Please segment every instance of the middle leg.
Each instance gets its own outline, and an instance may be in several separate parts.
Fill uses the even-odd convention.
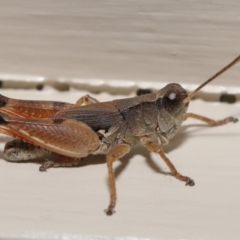
[[[84,96],[78,99],[76,103],[77,106],[88,105],[93,104],[99,102],[98,100],[94,98],[87,94],[87,95]]]
[[[113,169],[113,162],[117,160],[127,154],[130,150],[130,146],[127,144],[121,144],[112,148],[108,153],[106,157],[108,170],[109,183],[110,189],[110,202],[108,207],[105,211],[107,215],[111,215],[114,213],[114,209],[116,204],[116,198],[117,200],[116,194],[116,190],[115,179]]]

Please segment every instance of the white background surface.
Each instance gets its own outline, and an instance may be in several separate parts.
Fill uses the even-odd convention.
[[[126,0],[121,1],[113,0],[105,0],[99,1],[93,0],[83,1],[71,0],[67,1],[61,0],[21,0],[1,0],[0,17],[0,51],[1,55],[0,62],[0,72],[9,73],[41,75],[49,77],[70,77],[106,79],[149,80],[176,82],[200,82],[239,54],[240,2],[236,0],[223,1],[219,0],[204,1],[194,0],[190,1]],[[226,79],[237,82],[238,72],[236,68],[227,74],[230,77],[217,82],[227,84]]]
[[[37,171],[40,165],[36,163],[22,163],[18,164],[0,161],[1,177],[0,187],[1,191],[0,206],[1,210],[0,219],[2,236],[26,236],[30,239],[34,237],[42,238],[57,236],[61,239],[62,234],[70,235],[69,240],[74,234],[78,240],[87,235],[93,235],[99,240],[99,236],[110,237],[127,237],[169,239],[227,239],[230,235],[232,239],[237,239],[239,235],[239,140],[240,133],[239,124],[230,124],[223,127],[213,128],[198,126],[189,126],[190,123],[200,124],[196,122],[189,121],[184,124],[183,128],[165,149],[168,155],[180,172],[193,178],[197,184],[193,187],[185,187],[183,183],[160,173],[160,171],[168,172],[167,166],[156,156],[148,153],[141,148],[134,149],[133,154],[120,163],[116,163],[118,199],[115,216],[108,217],[102,212],[108,205],[107,167],[103,160],[98,157],[87,159],[82,167],[51,169],[44,173]],[[211,104],[199,100],[192,103],[189,110],[217,118],[233,115],[240,118],[240,105]],[[66,95],[72,103],[78,98],[79,91],[59,94],[51,89],[43,92],[23,91],[17,92],[21,98],[27,95],[29,99],[42,97],[58,99]],[[105,94],[101,94],[99,98],[104,100],[111,98]],[[4,91],[4,95],[10,95],[11,91]],[[2,142],[7,141],[6,137],[2,137]]]
[[[102,158],[90,158],[81,167],[52,169],[45,173],[38,172],[39,163],[29,163],[15,164],[0,160],[1,177],[0,186],[1,193],[0,204],[0,237],[5,238],[50,239],[116,238],[199,239],[239,239],[240,233],[239,227],[240,213],[239,204],[240,196],[239,153],[240,131],[239,124],[215,128],[197,126],[187,127],[189,123],[200,124],[196,122],[188,121],[176,137],[166,149],[168,155],[180,172],[194,178],[196,186],[191,188],[168,176],[161,174],[160,170],[169,171],[158,157],[149,154],[141,148],[135,148],[132,157],[116,164],[118,198],[116,214],[111,217],[106,217],[103,212],[108,203],[107,168]],[[96,83],[90,79],[98,79],[107,84],[115,79],[125,81],[127,89],[130,83],[146,82],[146,86],[154,87],[154,82],[178,82],[190,85],[200,83],[218,70],[240,53],[239,43],[240,37],[240,4],[238,0],[224,1],[131,1],[1,1],[0,16],[0,71],[1,75],[24,74],[35,75],[55,79],[64,77],[84,79],[91,85]],[[85,92],[72,89],[68,92],[59,92],[47,86],[43,91],[7,89],[2,89],[1,94],[11,97],[29,99],[51,99],[74,102]],[[231,105],[198,101],[191,103],[191,111],[219,119],[230,115],[240,117],[240,102]],[[225,91],[225,86],[233,86],[232,90],[239,95],[239,64],[213,83],[216,92]],[[124,96],[109,95],[107,91],[95,96],[102,101]],[[6,141],[7,137],[1,137],[2,144]]]

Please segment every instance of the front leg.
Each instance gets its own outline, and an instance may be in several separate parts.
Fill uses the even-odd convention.
[[[192,113],[186,113],[184,120],[187,120],[189,118],[193,118],[204,122],[210,125],[211,126],[216,127],[214,126],[219,126],[224,125],[231,122],[235,123],[238,122],[238,119],[233,117],[229,117],[221,120],[217,120],[217,121],[206,117],[204,116]]]
[[[157,143],[153,142],[149,137],[143,137],[140,139],[142,144],[150,151],[153,152],[158,153],[167,165],[168,166],[170,170],[172,175],[176,178],[181,181],[183,181],[187,184],[185,185],[193,186],[195,185],[194,180],[186,176],[181,175],[177,170],[170,160],[168,159],[163,151],[162,146]]]

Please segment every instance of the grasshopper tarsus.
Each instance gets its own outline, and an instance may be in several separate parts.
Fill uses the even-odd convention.
[[[111,209],[107,208],[109,209],[104,210],[104,211],[108,217],[109,216],[110,216],[114,214],[115,212],[115,210]]]
[[[39,169],[40,172],[48,172],[45,170],[47,169],[42,166],[40,166]]]
[[[214,121],[216,122],[212,124],[213,127],[218,126],[224,125],[231,122],[234,123],[238,122],[238,119],[233,117],[230,117],[226,118],[222,120]]]
[[[236,123],[240,120],[238,118],[233,118],[233,123]]]
[[[181,174],[177,172],[172,174],[176,179],[177,179],[186,183],[184,184],[187,186],[194,186],[195,184],[194,180],[186,176],[181,175]]]
[[[184,120],[187,120],[188,118],[192,118],[206,123],[207,124],[212,127],[215,127],[227,124],[231,122],[234,123],[238,122],[238,119],[233,117],[228,117],[224,119],[218,120],[214,120],[201,115],[196,114],[192,113],[186,113]]]
[[[70,167],[78,165],[82,160],[83,162],[83,158],[69,158],[61,156],[60,157],[59,155],[60,159],[53,161],[49,161],[51,160],[46,159],[39,168],[39,171],[44,172],[48,169],[54,167],[52,168],[63,167]]]
[[[186,186],[195,186],[195,184],[194,180],[190,179],[188,180],[190,181],[186,182]]]
[[[39,168],[39,171],[42,172],[46,172],[48,168],[50,168],[54,166],[54,161],[51,161],[47,159],[45,159],[45,160]]]

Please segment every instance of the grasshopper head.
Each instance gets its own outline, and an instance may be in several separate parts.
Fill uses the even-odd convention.
[[[162,108],[167,112],[167,113],[174,117],[176,117],[184,111],[184,109],[187,109],[188,105],[188,101],[185,105],[184,101],[188,96],[188,95],[187,91],[178,84],[174,83],[171,83],[166,86],[157,93],[157,106],[159,102],[158,110],[160,106]]]
[[[240,54],[239,56],[207,80],[195,89],[195,90],[188,94],[186,90],[181,87],[180,85],[175,83],[169,84],[158,92],[156,95],[156,105],[158,113],[158,122],[159,134],[163,134],[168,140],[173,137],[183,121],[190,101],[195,94],[206,85],[212,81],[217,77],[226,71],[234,65],[240,61]]]
[[[187,91],[178,84],[174,83],[170,84],[169,84],[162,89],[157,93],[157,98],[156,105],[158,112],[158,127],[161,133],[162,133],[169,139],[173,137],[183,121],[188,107],[188,101],[185,105],[184,101],[187,97],[188,95]]]

